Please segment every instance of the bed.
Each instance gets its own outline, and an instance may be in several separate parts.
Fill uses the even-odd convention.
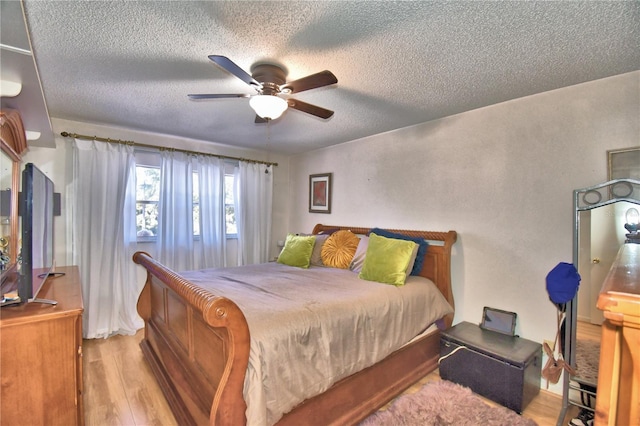
[[[147,269],[147,280],[138,302],[138,311],[146,323],[141,349],[179,424],[241,425],[255,423],[247,420],[246,381],[251,374],[256,343],[250,344],[258,331],[254,312],[239,307],[250,305],[219,294],[200,282],[204,271],[190,271],[179,274],[167,268],[143,252],[136,252],[133,261]],[[402,392],[412,384],[436,368],[439,354],[439,327],[432,326],[374,363],[338,379],[319,394],[310,395],[276,420],[278,425],[334,425],[355,424]],[[450,306],[454,307],[450,271],[451,251],[457,237],[456,231],[443,232],[390,230],[411,237],[429,241],[420,275],[431,281]],[[370,228],[319,225],[314,226],[313,236],[337,230],[348,230],[357,235],[368,235]],[[450,311],[436,322],[443,328],[450,327],[454,314]],[[264,268],[281,269],[281,265],[272,262]],[[221,287],[220,294],[234,294]],[[282,354],[282,363],[289,363],[288,357]],[[279,330],[271,324],[261,328]],[[313,267],[305,274],[312,274]]]

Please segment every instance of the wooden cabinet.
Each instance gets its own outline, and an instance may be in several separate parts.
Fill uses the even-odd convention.
[[[601,347],[597,391],[595,425],[640,425],[640,244],[623,244],[605,280],[598,299],[597,307],[602,310],[605,318],[602,328]]]
[[[0,382],[1,387],[0,404],[0,424],[5,425],[84,425],[84,416],[82,400],[82,321],[83,305],[78,267],[58,267],[55,272],[65,272],[64,276],[48,278],[38,297],[58,301],[57,306],[34,302],[17,306],[7,306],[0,309]]]

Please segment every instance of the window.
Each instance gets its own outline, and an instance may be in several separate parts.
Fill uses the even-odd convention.
[[[226,224],[226,232],[227,236],[237,236],[237,229],[235,213],[234,196],[234,175],[230,174],[225,174],[225,202]]]
[[[197,171],[194,171],[193,174],[192,188],[193,192],[192,196],[193,210],[193,232],[194,236],[200,236],[200,216],[199,193],[199,176]]]
[[[156,167],[140,166],[136,166],[136,229],[138,240],[147,240],[152,239],[157,235],[158,225],[158,209],[160,182],[160,168]]]
[[[152,166],[136,165],[136,228],[138,241],[154,241],[158,230],[158,207],[160,191],[160,177],[161,171],[159,167]],[[228,237],[235,237],[237,233],[234,200],[234,174],[226,174],[225,179],[225,197],[226,231]],[[200,235],[199,177],[197,171],[193,173],[193,229],[195,238]]]

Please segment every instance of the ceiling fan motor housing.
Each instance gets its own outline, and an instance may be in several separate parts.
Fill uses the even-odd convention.
[[[269,64],[260,64],[252,67],[252,77],[263,85],[262,94],[269,95],[274,95],[280,92],[280,86],[286,82],[286,74],[284,70],[277,66]]]

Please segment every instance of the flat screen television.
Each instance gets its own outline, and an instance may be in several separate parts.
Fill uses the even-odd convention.
[[[20,270],[20,278],[18,286],[18,295],[22,302],[31,302],[35,301],[52,303],[56,302],[36,298],[40,290],[52,272],[54,265],[54,183],[32,163],[27,163],[22,174],[22,191],[20,215],[22,220],[22,247],[21,251],[22,259]]]

